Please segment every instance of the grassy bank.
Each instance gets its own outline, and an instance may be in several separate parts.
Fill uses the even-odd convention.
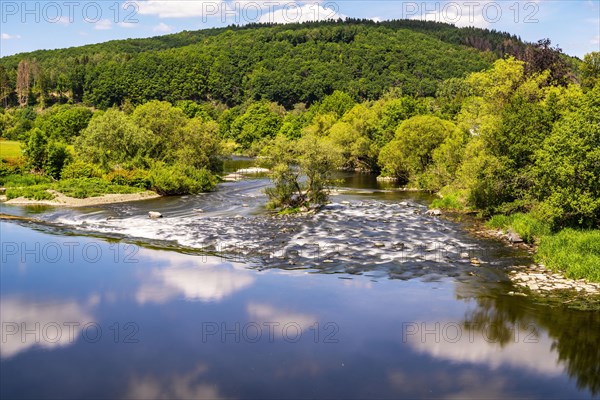
[[[17,141],[4,140],[0,140],[0,159],[12,159],[23,156],[22,152],[21,143]]]
[[[554,235],[548,235],[541,238],[536,257],[536,261],[544,263],[550,270],[563,272],[567,278],[578,279],[584,278],[594,282],[600,282],[600,230],[592,230],[584,231],[569,229],[565,229]]]
[[[144,188],[115,184],[99,178],[90,178],[68,179],[57,181],[53,181],[49,178],[43,176],[30,174],[12,175],[0,178],[0,186],[6,187],[6,194],[7,200],[23,197],[27,199],[38,200],[50,200],[55,197],[49,190],[57,191],[67,196],[80,199],[99,196],[107,194],[128,194],[145,192]]]
[[[535,218],[529,214],[518,213],[511,215],[495,215],[486,223],[486,227],[494,229],[512,230],[520,235],[525,242],[537,245],[535,258],[537,262],[542,263],[550,270],[563,273],[567,277],[573,279],[584,279],[594,282],[600,282],[600,230],[586,230],[564,229],[554,234],[548,224]]]

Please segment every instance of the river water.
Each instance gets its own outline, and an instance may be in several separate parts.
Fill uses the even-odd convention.
[[[1,212],[35,217],[43,223],[1,223],[2,255],[0,305],[2,328],[0,355],[0,398],[398,398],[498,398],[506,396],[540,398],[589,398],[600,394],[600,313],[540,305],[530,298],[507,295],[514,289],[505,274],[512,266],[531,262],[526,253],[468,235],[463,225],[423,214],[432,198],[424,194],[403,192],[377,182],[370,175],[342,174],[340,190],[317,215],[274,217],[264,210],[266,178],[257,178],[221,184],[215,193],[71,210],[2,206]],[[165,218],[150,220],[147,211],[160,211]],[[470,263],[472,256],[481,260],[480,266]]]

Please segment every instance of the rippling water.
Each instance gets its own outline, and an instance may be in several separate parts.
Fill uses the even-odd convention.
[[[530,262],[528,255],[495,242],[469,236],[459,224],[423,214],[430,199],[424,194],[402,192],[377,183],[371,176],[347,174],[339,194],[332,195],[332,203],[315,215],[276,217],[265,211],[263,189],[268,183],[263,177],[221,184],[216,193],[80,209],[26,208],[2,206],[2,212],[35,215],[43,224],[1,223],[2,256],[0,304],[2,327],[0,390],[1,398],[369,398],[375,397],[496,398],[511,396],[541,398],[589,398],[600,392],[600,318],[599,313],[549,307],[529,298],[508,296],[513,289],[504,272],[513,265]],[[147,211],[161,211],[164,219],[149,220]],[[482,265],[471,265],[472,256],[482,260]]]

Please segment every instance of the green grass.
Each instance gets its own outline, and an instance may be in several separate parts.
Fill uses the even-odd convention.
[[[584,278],[594,282],[600,282],[600,230],[581,231],[572,229],[566,229],[556,234],[548,236],[544,236],[541,240],[536,257],[536,261],[544,263],[550,270],[563,272],[567,278],[578,279]]]
[[[0,159],[22,157],[21,143],[17,141],[0,140]]]
[[[443,197],[435,200],[431,203],[430,208],[436,208],[448,210],[466,210],[464,203],[462,202],[458,193],[449,193]]]
[[[49,178],[44,176],[31,174],[27,174],[19,175],[14,174],[12,175],[8,175],[0,178],[0,185],[8,188],[25,187],[43,184],[48,184],[53,181]]]
[[[126,194],[143,192],[145,190],[139,188],[114,184],[111,183],[99,178],[79,178],[77,179],[72,179],[62,180],[55,183],[52,188],[70,197],[79,198],[83,198],[99,196],[106,194]]]
[[[505,215],[494,215],[486,224],[487,228],[508,230],[511,229],[518,234],[526,243],[533,243],[544,236],[552,234],[551,233],[550,225],[533,217],[529,214],[518,213],[507,216]]]
[[[40,200],[52,200],[55,196],[47,191],[48,185],[35,185],[33,186],[24,187],[18,188],[7,188],[6,192],[7,200],[22,197],[29,199]]]
[[[7,186],[6,195],[8,200],[20,197],[24,197],[30,199],[41,200],[54,199],[53,195],[46,190],[51,189],[62,193],[67,196],[77,198],[85,198],[99,196],[106,194],[126,194],[143,192],[145,190],[135,187],[113,184],[102,179],[98,178],[86,178],[70,179],[54,182],[50,179],[42,176],[30,174],[24,175],[11,175],[0,178],[0,185]]]

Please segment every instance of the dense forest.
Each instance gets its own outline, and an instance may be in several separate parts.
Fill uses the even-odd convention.
[[[275,102],[290,110],[298,103],[311,104],[338,90],[348,93],[357,101],[375,100],[391,87],[400,88],[406,95],[433,96],[443,80],[486,69],[496,59],[509,55],[520,59],[535,58],[533,47],[506,33],[473,28],[460,29],[448,24],[418,21],[392,21],[376,23],[366,19],[283,25],[255,25],[186,32],[146,39],[124,40],[73,48],[20,54],[0,59],[0,101],[6,106],[49,105],[68,102],[79,103],[102,109],[129,102],[136,105],[152,100],[178,101],[184,100],[221,102],[229,106],[239,105],[249,100],[265,100]]]

